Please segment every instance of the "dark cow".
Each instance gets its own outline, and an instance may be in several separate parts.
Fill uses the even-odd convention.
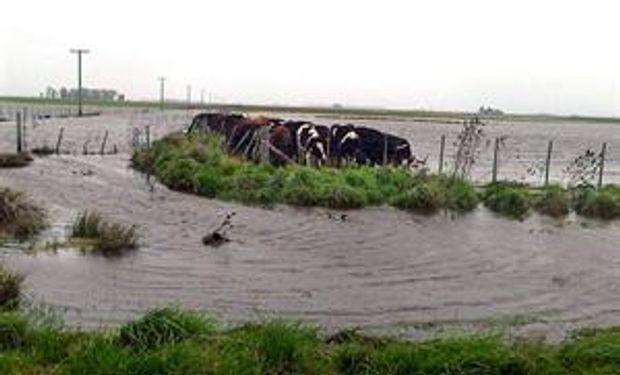
[[[187,134],[198,131],[207,131],[207,130],[224,135],[228,137],[234,128],[234,125],[244,120],[245,116],[241,114],[206,113],[201,113],[194,117],[187,131]]]
[[[385,163],[389,164],[400,165],[404,164],[408,165],[412,163],[415,159],[412,154],[411,147],[409,143],[406,139],[379,131],[375,129],[363,127],[356,127],[355,132],[359,137],[359,152],[356,159],[359,164],[376,165]]]

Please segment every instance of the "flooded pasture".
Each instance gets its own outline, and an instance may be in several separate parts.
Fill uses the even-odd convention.
[[[139,224],[143,246],[138,251],[121,258],[105,258],[72,251],[27,255],[10,247],[0,248],[1,258],[25,274],[28,293],[33,300],[59,309],[68,324],[91,327],[121,323],[151,308],[168,304],[210,311],[231,322],[278,316],[320,324],[328,329],[358,326],[371,330],[404,332],[413,336],[429,328],[446,325],[484,327],[490,320],[510,322],[527,334],[561,335],[575,326],[620,324],[618,291],[620,287],[620,225],[570,218],[562,222],[534,215],[522,222],[498,218],[483,208],[461,217],[443,213],[424,217],[385,207],[349,211],[344,221],[340,213],[322,209],[296,209],[284,206],[268,209],[217,201],[170,191],[128,168],[132,128],[152,124],[154,138],[182,127],[191,116],[181,113],[174,120],[158,121],[157,113],[147,120],[132,114],[115,114],[83,119],[54,119],[32,131],[31,143],[52,139],[62,126],[77,150],[71,155],[38,158],[28,169],[0,170],[0,185],[27,192],[48,210],[52,226],[47,237],[62,237],[65,227],[81,209],[97,209],[121,223]],[[489,136],[508,135],[502,177],[520,178],[520,167],[545,155],[547,139],[556,139],[555,178],[562,179],[560,164],[585,147],[598,147],[603,140],[610,143],[606,182],[619,182],[620,126],[603,124],[551,123],[542,125],[519,123],[488,125]],[[381,125],[412,140],[419,153],[435,165],[439,136],[458,134],[459,125],[381,121]],[[85,139],[109,126],[111,143],[118,143],[119,154],[109,156],[79,155]],[[235,211],[230,243],[215,249],[203,246],[200,238],[220,223],[224,212]],[[12,147],[14,123],[0,124],[0,151]],[[474,174],[483,181],[491,163],[483,157]],[[518,149],[520,158],[508,159]],[[360,124],[380,121],[355,121]]]

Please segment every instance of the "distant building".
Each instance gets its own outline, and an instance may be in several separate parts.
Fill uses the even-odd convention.
[[[82,97],[84,100],[101,101],[125,101],[125,95],[120,93],[115,90],[107,89],[100,89],[82,88]],[[52,87],[48,87],[45,92],[45,97],[51,99],[72,100],[78,98],[78,89],[74,88],[67,89],[64,86],[57,90]]]
[[[485,116],[499,116],[504,115],[504,112],[498,109],[493,108],[490,106],[487,107],[481,106],[478,111],[478,114]]]

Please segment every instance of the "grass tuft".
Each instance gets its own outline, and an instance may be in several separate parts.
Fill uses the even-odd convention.
[[[121,327],[118,340],[120,344],[138,350],[147,350],[156,348],[173,343],[178,343],[186,340],[209,336],[213,334],[216,329],[214,321],[202,314],[181,311],[175,308],[170,307],[152,311],[139,320],[125,325]]]
[[[19,308],[22,285],[24,280],[24,276],[18,273],[11,271],[0,265],[0,311],[5,310],[13,310]]]
[[[501,215],[522,220],[528,213],[532,205],[533,198],[527,187],[519,184],[507,182],[502,182],[489,185],[484,192],[483,199],[485,206],[491,210]]]
[[[24,194],[7,188],[0,188],[0,238],[5,237],[16,238],[22,240],[29,238],[38,233],[46,227],[46,215],[44,210],[30,203]]]
[[[138,249],[138,242],[137,225],[127,226],[117,223],[110,223],[105,220],[100,213],[93,211],[83,211],[78,215],[71,228],[71,238],[83,240],[81,244],[89,246],[93,252],[108,256],[123,255],[126,251]]]
[[[533,205],[537,212],[554,217],[562,217],[568,215],[571,203],[569,194],[561,186],[553,185],[544,188],[541,193],[537,194],[534,199]]]

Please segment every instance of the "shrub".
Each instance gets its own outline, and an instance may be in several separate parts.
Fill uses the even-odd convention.
[[[613,185],[608,185],[600,189],[585,188],[578,189],[575,193],[575,208],[576,212],[584,216],[605,219],[612,219],[620,217],[620,188]]]
[[[163,183],[173,189],[188,192],[196,192],[196,182],[195,177],[201,165],[191,158],[182,157],[180,158],[174,158],[165,162],[158,163],[158,175]]]
[[[92,251],[108,256],[120,255],[129,250],[133,250],[138,248],[138,242],[137,225],[126,226],[116,223],[110,223],[104,220],[100,213],[93,211],[83,211],[77,217],[71,228],[71,237],[75,239],[80,239],[87,240],[86,244],[92,246]]]
[[[0,265],[0,310],[12,310],[19,307],[22,284],[24,280],[23,275],[10,271]]]
[[[447,195],[447,207],[453,210],[464,212],[473,210],[479,205],[479,196],[472,184],[462,179],[456,179],[454,180],[450,180],[446,182],[448,184],[446,193]]]
[[[15,237],[19,239],[26,239],[38,233],[46,227],[45,211],[29,202],[24,194],[5,188],[0,188],[0,237],[4,236]]]
[[[179,342],[193,338],[210,335],[215,332],[215,325],[212,320],[201,314],[184,312],[174,308],[165,308],[149,312],[144,317],[137,321],[125,325],[120,329],[119,338],[119,343],[137,350],[144,350],[156,348],[165,345]]]
[[[521,219],[525,217],[532,205],[532,199],[528,189],[525,186],[513,183],[497,183],[488,186],[484,193],[484,205],[496,213],[510,217]]]
[[[445,199],[444,193],[437,186],[426,183],[421,183],[396,196],[395,196],[391,203],[394,206],[401,209],[419,211],[429,213],[433,212],[444,205]]]
[[[537,195],[534,200],[534,208],[540,213],[556,217],[566,216],[570,210],[570,200],[566,191],[561,186],[549,186],[544,188],[542,192]]]

